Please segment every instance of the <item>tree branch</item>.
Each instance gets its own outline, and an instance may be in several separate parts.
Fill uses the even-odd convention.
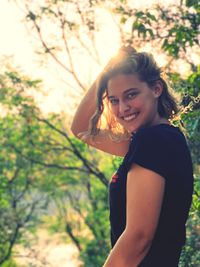
[[[21,154],[23,153],[13,145],[10,145],[10,147],[11,147],[19,154],[24,158],[33,163],[41,165],[48,168],[56,168],[66,170],[75,170],[84,172],[88,173],[88,171],[85,171],[87,170],[81,168],[75,167],[64,166],[56,164],[50,164],[38,161],[39,160],[34,159],[24,155],[25,154]]]
[[[40,26],[37,24],[36,19],[36,18],[33,19],[31,19],[34,25],[37,32],[42,45],[44,48],[46,53],[50,54],[51,57],[66,71],[74,77],[77,83],[83,91],[85,91],[85,87],[84,86],[79,80],[72,69],[69,68],[60,61],[56,55],[52,52],[51,47],[50,49],[44,40],[41,31]],[[29,13],[32,13],[29,8],[27,4],[27,2],[25,5]]]
[[[75,145],[66,133],[61,130],[57,128],[53,125],[47,120],[43,119],[41,119],[38,117],[36,117],[37,120],[43,122],[49,126],[51,128],[65,137],[73,149],[73,153],[82,161],[84,165],[88,170],[91,174],[93,174],[100,179],[103,184],[107,187],[108,185],[108,181],[103,173],[99,171],[96,167],[92,166],[92,163],[89,163],[81,154],[77,149]]]

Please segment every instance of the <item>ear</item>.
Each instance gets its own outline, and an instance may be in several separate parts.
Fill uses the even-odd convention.
[[[163,84],[161,80],[158,80],[156,83],[156,84],[153,89],[155,97],[157,97],[157,98],[161,96],[163,91]]]

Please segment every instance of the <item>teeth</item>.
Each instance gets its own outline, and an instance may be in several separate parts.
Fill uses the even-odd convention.
[[[136,113],[133,114],[129,116],[123,118],[125,119],[123,120],[128,121],[133,119],[138,115]]]

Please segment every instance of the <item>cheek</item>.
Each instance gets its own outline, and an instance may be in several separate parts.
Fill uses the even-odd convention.
[[[156,102],[154,98],[150,95],[146,95],[142,97],[138,103],[138,106],[145,108],[150,108],[154,107]]]
[[[117,114],[117,109],[118,111],[117,105],[115,106],[111,106],[110,109],[111,113],[116,116]]]
[[[143,99],[140,97],[133,99],[130,103],[129,101],[130,105],[131,106],[135,109],[141,109],[144,105],[144,99]]]

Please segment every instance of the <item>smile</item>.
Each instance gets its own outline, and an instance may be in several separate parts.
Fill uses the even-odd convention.
[[[122,118],[124,119],[122,120],[129,121],[136,118],[138,114],[139,113],[135,113],[128,116]]]

